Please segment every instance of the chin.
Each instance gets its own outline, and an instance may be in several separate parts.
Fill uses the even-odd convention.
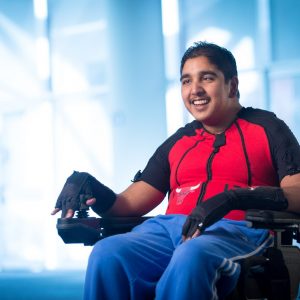
[[[202,122],[206,120],[206,116],[205,116],[202,114],[196,113],[192,113],[193,116],[195,120],[200,121],[198,122]]]

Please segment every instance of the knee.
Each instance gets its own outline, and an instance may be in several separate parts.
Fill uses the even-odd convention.
[[[207,245],[201,245],[198,241],[194,240],[190,240],[185,242],[178,247],[174,253],[172,258],[176,264],[182,268],[186,268],[190,270],[194,268],[195,267],[198,271],[201,267],[206,268],[211,261],[214,252],[210,251]]]
[[[207,244],[206,246],[202,246],[199,242],[194,239],[192,239],[181,244],[176,250],[176,255],[181,256],[188,258],[191,257],[195,257],[202,256],[206,254],[206,252]]]
[[[118,259],[118,257],[122,256],[122,252],[126,251],[126,240],[120,236],[115,235],[117,236],[112,236],[104,239],[96,243],[92,250],[92,251],[89,258],[89,265],[97,265],[97,266],[105,268],[108,264],[112,264],[115,260],[115,263]]]

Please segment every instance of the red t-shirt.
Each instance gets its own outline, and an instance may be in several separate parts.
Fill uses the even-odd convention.
[[[238,187],[259,186],[278,186],[283,176],[300,173],[300,148],[296,139],[285,123],[277,118],[274,114],[263,110],[248,108],[242,108],[236,119],[224,133],[216,135],[210,133],[205,130],[200,122],[194,121],[181,128],[161,145],[150,159],[140,179],[150,184],[164,193],[169,192],[169,201],[166,214],[189,214],[198,203],[226,190]],[[244,211],[233,210],[224,217],[236,220],[244,219]]]

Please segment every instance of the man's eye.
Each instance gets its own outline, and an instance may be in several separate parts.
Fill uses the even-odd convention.
[[[213,76],[208,75],[204,75],[206,76],[203,76],[203,80],[208,81],[212,81],[214,79]]]
[[[182,81],[182,85],[185,85],[190,83],[190,80],[189,79],[185,79],[183,80]]]

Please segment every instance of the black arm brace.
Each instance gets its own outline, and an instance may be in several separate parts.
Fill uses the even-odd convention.
[[[262,209],[281,211],[287,209],[288,205],[288,201],[285,197],[282,189],[278,187],[258,187],[256,188],[241,188],[220,193],[197,205],[189,216],[183,227],[183,235],[188,236],[192,236],[194,232],[198,229],[202,232],[207,227],[211,225],[223,217],[232,210]]]
[[[288,202],[284,195],[283,190],[278,187],[259,187],[255,188],[250,188],[246,189],[241,188],[224,192],[224,195],[220,194],[213,197],[208,201],[202,202],[202,207],[207,211],[211,211],[210,218],[218,217],[219,212],[222,216],[222,217],[228,213],[232,210],[262,209],[275,210],[277,211],[284,210],[288,207]]]

